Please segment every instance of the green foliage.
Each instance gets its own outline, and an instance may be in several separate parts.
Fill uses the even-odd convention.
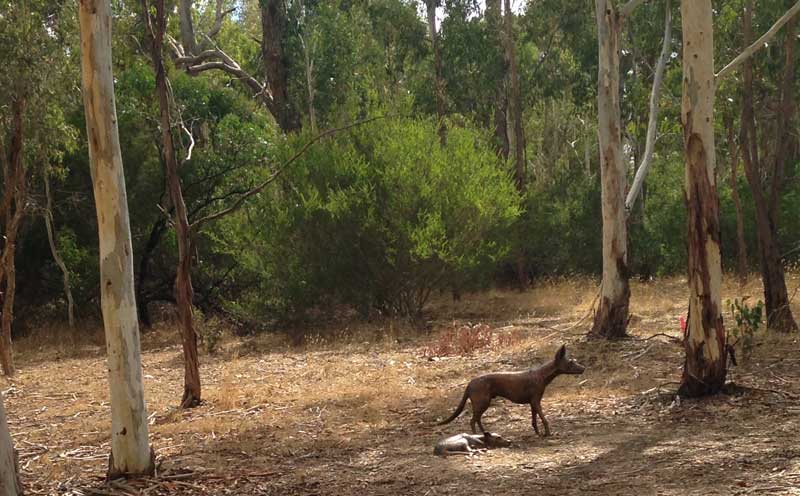
[[[250,300],[258,313],[298,316],[313,306],[328,303],[345,303],[362,311],[417,316],[432,290],[482,282],[509,248],[504,235],[518,214],[518,199],[508,175],[499,169],[496,157],[486,148],[485,139],[473,129],[452,129],[445,149],[439,147],[435,124],[428,120],[385,120],[315,145],[285,173],[279,187],[236,217],[224,222],[224,235],[216,235],[217,248],[236,255],[244,269],[258,285]],[[304,135],[290,142],[282,154],[288,155],[308,138]]]
[[[729,299],[727,303],[733,318],[737,325],[729,330],[729,334],[735,339],[733,346],[738,344],[742,352],[742,358],[747,361],[751,356],[754,345],[755,336],[763,321],[763,313],[764,305],[762,301],[758,301],[756,304],[751,306],[746,303],[747,297],[740,300],[735,298],[732,303]]]
[[[264,103],[227,72],[212,70],[189,76],[167,56],[167,68],[175,104],[173,137],[181,161],[185,160],[192,134],[193,157],[179,168],[190,222],[226,207],[270,174],[310,139],[309,63],[317,127],[322,130],[380,113],[404,115],[321,140],[264,191],[231,216],[205,226],[196,237],[193,277],[197,306],[210,316],[221,302],[242,315],[299,317],[342,304],[363,312],[417,314],[430,291],[478,288],[501,282],[521,252],[531,276],[601,273],[600,173],[595,109],[597,54],[594,1],[541,0],[514,11],[513,26],[520,72],[527,160],[527,188],[521,198],[509,182],[510,164],[495,156],[497,105],[503,99],[505,63],[498,23],[477,0],[440,1],[440,37],[449,137],[443,150],[436,137],[433,59],[422,2],[406,0],[310,0],[288,3],[283,45],[290,103],[307,130],[284,137]],[[0,89],[0,146],[6,139],[11,98],[27,97],[25,159],[31,180],[30,210],[36,222],[25,222],[17,251],[20,304],[36,306],[61,298],[60,275],[53,264],[40,215],[44,174],[52,180],[59,247],[72,275],[76,300],[98,306],[97,237],[80,89],[78,28],[73,4],[59,0],[0,1]],[[126,175],[138,294],[143,301],[171,300],[177,250],[173,230],[165,220],[171,207],[165,190],[153,69],[146,53],[138,3],[114,2],[114,74],[119,133]],[[629,215],[629,264],[632,277],[681,274],[686,268],[683,141],[680,119],[681,81],[678,5],[674,3],[673,57],[666,69],[654,162],[642,196]],[[661,45],[664,4],[645,2],[636,9],[620,40],[622,132],[630,180],[643,152],[653,68]],[[213,41],[253,77],[264,82],[259,1],[224,2],[231,9]],[[753,266],[758,256],[752,197],[741,170],[737,185],[729,184],[730,157],[726,143],[716,146],[723,264],[732,268],[736,251],[736,221],[731,187],[738,189],[744,212],[746,241]],[[784,60],[782,33],[754,59],[761,157],[766,170],[774,163],[774,112]],[[779,238],[788,264],[800,261],[800,183],[796,179],[800,162],[795,153],[787,164],[779,210]],[[720,5],[715,18],[715,57],[722,64],[741,51],[741,1]],[[724,138],[729,118],[738,132],[741,110],[740,81],[734,77],[721,82],[716,103],[717,135]],[[787,8],[785,2],[759,3],[753,29],[760,34]],[[215,20],[215,2],[193,3],[198,42]],[[177,15],[171,9],[167,27],[173,38],[180,39]]]

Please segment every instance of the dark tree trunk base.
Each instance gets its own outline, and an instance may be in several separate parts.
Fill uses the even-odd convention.
[[[142,473],[130,473],[120,470],[114,468],[114,462],[113,451],[109,455],[108,467],[106,475],[106,481],[116,480],[122,478],[141,476],[147,476],[151,477],[155,476],[156,469],[155,460],[155,453],[152,447],[150,450],[150,462],[146,470]]]
[[[769,317],[768,320],[768,328],[774,330],[781,332],[798,332],[798,326],[794,319],[793,315],[787,303],[786,305],[770,313],[768,312]]]
[[[199,406],[202,402],[199,394],[193,392],[190,387],[186,387],[180,405],[182,409],[188,409],[193,408]]]
[[[601,298],[600,305],[595,316],[593,326],[587,337],[591,339],[600,339],[615,340],[628,338],[627,326],[630,291],[626,284],[626,288],[622,303],[612,304],[608,298]]]
[[[706,379],[702,381],[687,374],[684,369],[684,376],[678,390],[678,395],[685,398],[693,398],[714,395],[724,391],[726,375],[724,369],[722,374],[718,374],[714,377]]]

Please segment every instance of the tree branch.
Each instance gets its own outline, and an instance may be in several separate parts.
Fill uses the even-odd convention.
[[[748,47],[715,75],[716,84],[726,76],[735,70],[737,66],[743,62],[765,46],[790,19],[800,11],[800,0],[795,5],[788,10],[782,17],[778,19],[768,31]]]
[[[662,50],[655,71],[652,89],[650,98],[649,119],[646,138],[645,152],[625,201],[625,210],[628,215],[635,203],[651,166],[658,125],[658,105],[666,65],[671,53],[671,2],[667,0],[665,7],[665,23]]]
[[[317,135],[306,143],[301,149],[294,154],[285,162],[278,167],[261,183],[242,195],[231,205],[217,212],[208,215],[194,221],[191,225],[192,231],[197,232],[203,224],[219,219],[236,211],[244,204],[245,200],[261,192],[270,184],[281,175],[284,170],[299,158],[314,144],[325,137],[359,126],[379,120],[395,117],[397,115],[382,115],[353,122],[344,126],[327,130]]]
[[[628,18],[637,7],[647,0],[630,0],[619,9],[619,14],[620,18]]]
[[[191,56],[181,55],[182,51],[179,46],[174,44],[174,40],[170,40],[170,43],[177,56],[175,60],[176,65],[180,66],[184,66],[187,72],[193,76],[205,71],[217,69],[234,76],[248,86],[252,91],[256,97],[262,99],[270,112],[276,111],[272,95],[267,85],[260,82],[247,72],[240,67],[238,63],[222,50],[217,47],[213,49],[205,50],[195,56]]]
[[[236,7],[223,11],[222,9],[224,0],[217,0],[216,5],[215,15],[215,19],[214,23],[207,33],[205,37],[212,38],[220,31],[224,17],[236,10]]]

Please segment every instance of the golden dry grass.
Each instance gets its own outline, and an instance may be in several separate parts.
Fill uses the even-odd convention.
[[[554,281],[524,293],[496,291],[467,296],[455,303],[443,296],[428,306],[432,324],[427,331],[415,331],[398,322],[366,323],[344,322],[295,347],[277,333],[244,340],[226,337],[218,354],[201,358],[205,404],[189,412],[177,409],[182,390],[181,352],[173,329],[165,327],[143,336],[143,361],[152,443],[164,473],[194,472],[190,478],[150,486],[149,494],[273,494],[278,495],[421,494],[725,494],[746,493],[791,494],[800,480],[798,336],[761,334],[752,360],[731,372],[733,381],[748,388],[736,394],[678,404],[669,393],[680,376],[682,349],[665,338],[641,339],[660,333],[679,336],[679,317],[685,310],[686,284],[678,278],[647,284],[633,283],[630,331],[637,339],[611,343],[583,340],[590,321],[573,326],[589,309],[597,292],[596,282],[587,279]],[[102,484],[108,450],[110,417],[101,331],[84,329],[75,335],[53,327],[17,342],[19,373],[13,380],[0,379],[15,442],[21,453],[22,476],[29,494],[89,494]],[[519,369],[547,360],[562,341],[588,369],[582,377],[558,378],[548,390],[543,406],[556,435],[542,440],[532,433],[528,408],[498,400],[484,417],[487,427],[515,441],[513,447],[471,457],[436,458],[430,453],[438,438],[468,429],[467,414],[445,427],[433,425],[453,410],[469,377],[490,371]],[[516,331],[518,339],[499,342],[465,355],[431,357],[427,352],[449,329],[485,323],[496,335]],[[725,281],[725,299],[741,294],[735,282]],[[751,281],[742,292],[759,297],[759,281]],[[800,285],[797,274],[789,279],[790,292]]]

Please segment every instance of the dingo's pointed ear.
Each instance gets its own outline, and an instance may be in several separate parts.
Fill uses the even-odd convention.
[[[566,355],[566,346],[562,345],[559,349],[556,354],[556,360],[559,361],[564,359]]]

